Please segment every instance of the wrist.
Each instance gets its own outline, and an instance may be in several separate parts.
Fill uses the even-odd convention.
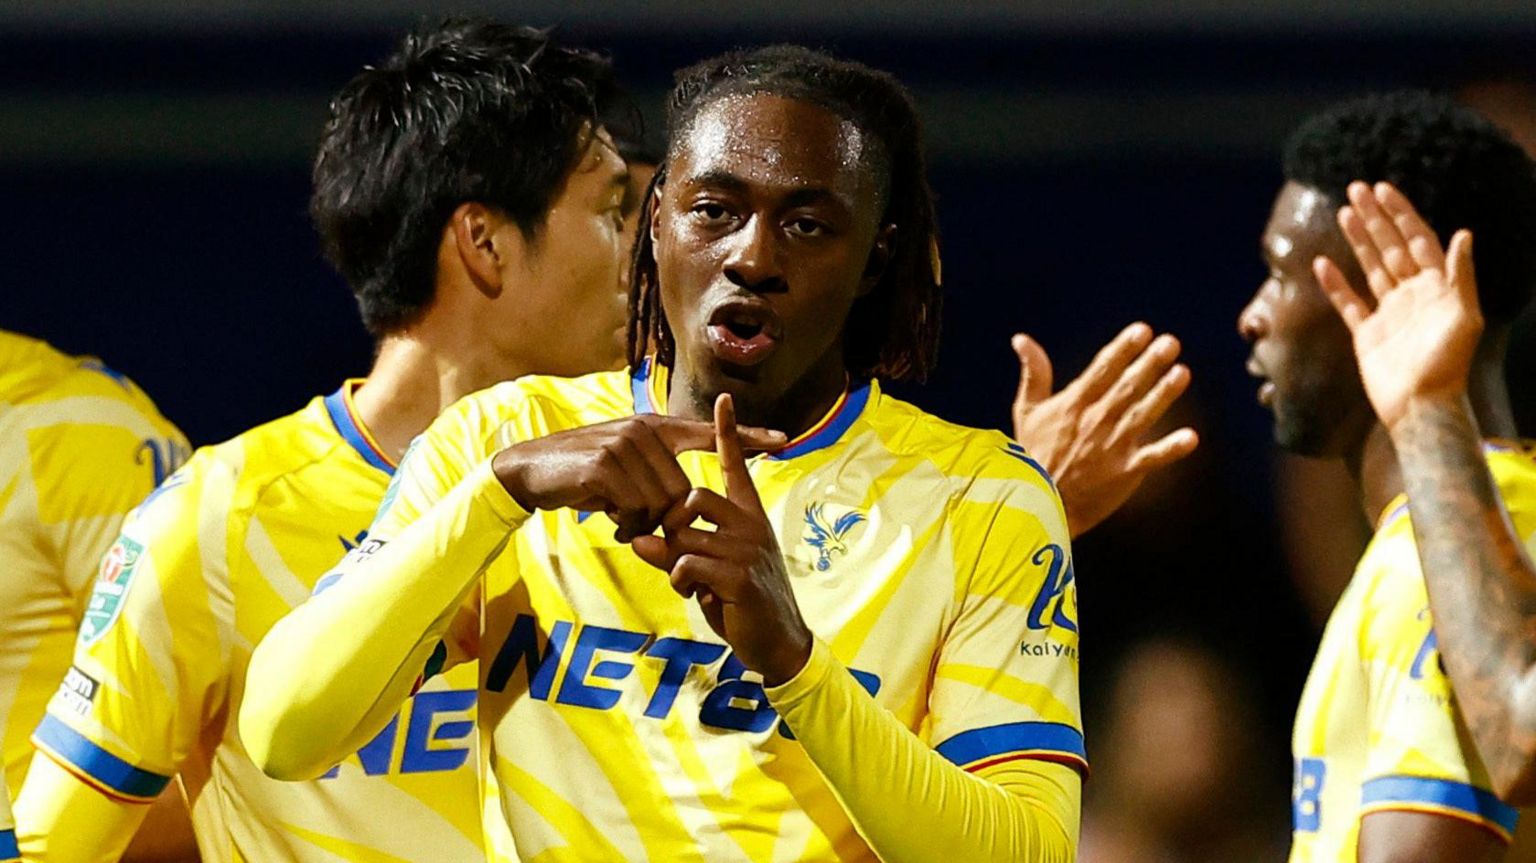
[[[491,460],[491,471],[511,498],[524,510],[528,512],[534,511],[535,507],[529,498],[525,483],[525,467],[513,451],[516,447],[509,447],[500,451]]]
[[[1468,422],[1473,414],[1465,390],[1452,391],[1427,393],[1411,395],[1404,403],[1403,410],[1389,422],[1385,423],[1388,432],[1395,442],[1400,442],[1404,438],[1417,434],[1426,423],[1439,423],[1449,418]]]
[[[809,631],[803,630],[786,642],[761,672],[764,687],[776,687],[781,686],[798,676],[810,661],[814,640]]]

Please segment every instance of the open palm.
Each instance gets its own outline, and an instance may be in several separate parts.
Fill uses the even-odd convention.
[[[1352,288],[1335,262],[1321,257],[1314,264],[1319,283],[1350,329],[1367,396],[1382,422],[1390,429],[1406,414],[1413,399],[1459,396],[1466,388],[1468,372],[1483,328],[1472,264],[1472,234],[1462,229],[1453,236],[1448,254],[1441,246],[1437,237],[1404,196],[1389,184],[1379,182],[1374,189],[1358,181],[1349,187],[1350,205],[1340,209],[1339,224],[1360,264],[1377,305],[1374,309]]]

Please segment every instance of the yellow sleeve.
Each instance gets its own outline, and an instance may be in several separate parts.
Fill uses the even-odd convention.
[[[1475,756],[1474,745],[1457,712],[1449,681],[1443,669],[1417,557],[1404,520],[1401,536],[1394,539],[1392,548],[1380,550],[1383,565],[1392,570],[1382,574],[1370,598],[1360,647],[1369,681],[1368,748],[1361,802],[1361,816],[1378,811],[1406,811],[1448,816],[1479,824],[1510,841],[1518,819],[1517,810],[1497,798],[1485,768]]]
[[[210,561],[222,560],[223,548],[204,548],[199,535],[206,530],[221,538],[234,483],[231,472],[207,451],[169,479],[133,513],[98,565],[99,571],[81,620],[73,661],[32,738],[38,749],[102,793],[129,802],[148,803],[158,796],[197,744],[208,722],[222,709],[233,633],[227,581]]]
[[[1053,489],[1043,484],[1019,484],[1002,504],[961,501],[952,517],[972,529],[955,531],[955,559],[962,586],[958,614],[940,649],[929,699],[932,747],[883,710],[818,640],[807,667],[797,677],[767,693],[874,851],[886,860],[1065,861],[1075,860],[1081,802],[1081,769],[1086,767],[1078,709],[1075,601],[1067,528]]]
[[[49,758],[41,757],[32,761],[16,811],[24,826],[19,832],[19,849],[30,863],[109,863],[119,860],[148,812],[150,807],[111,798],[84,782]]]
[[[19,857],[18,845],[10,806],[8,793],[4,783],[0,783],[0,863],[10,863]]]
[[[448,654],[443,638],[450,629],[469,630],[459,615],[485,567],[504,547],[511,532],[528,517],[497,480],[489,466],[494,429],[471,398],[446,411],[412,447],[399,468],[366,540],[317,584],[314,596],[279,621],[265,636],[252,655],[238,724],[242,740],[254,762],[275,778],[294,780],[316,778],[379,732],[422,679],[442,669]]]

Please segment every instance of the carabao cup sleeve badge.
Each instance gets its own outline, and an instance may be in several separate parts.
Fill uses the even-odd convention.
[[[121,612],[123,602],[137,564],[144,549],[140,544],[126,537],[119,537],[103,558],[99,574],[84,613],[79,633],[80,643],[88,645],[99,639],[117,619]]]

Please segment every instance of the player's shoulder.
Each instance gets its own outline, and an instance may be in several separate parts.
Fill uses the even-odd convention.
[[[1357,564],[1349,585],[1340,601],[1340,606],[1349,605],[1360,619],[1360,625],[1371,637],[1380,639],[1410,625],[1427,608],[1428,598],[1406,501],[1402,496],[1390,504],[1379,519],[1377,528]]]
[[[266,488],[294,474],[335,463],[337,454],[347,445],[330,421],[320,397],[316,397],[298,411],[268,421],[216,444],[199,447],[182,467],[156,489],[135,512],[135,520],[156,510],[159,514],[192,505],[202,508],[214,507],[231,513],[252,506]],[[162,502],[162,498],[179,500],[182,507]]]
[[[434,425],[446,433],[480,435],[489,435],[507,424],[527,426],[541,434],[628,415],[634,412],[634,400],[630,375],[624,371],[607,371],[571,378],[541,375],[530,375],[499,383],[462,398],[443,413]]]
[[[1529,546],[1536,539],[1536,441],[1529,440],[1507,441],[1486,442],[1485,452],[1490,471],[1518,533]]]
[[[869,423],[881,439],[886,449],[898,457],[921,459],[955,482],[967,485],[980,481],[1020,482],[1055,493],[1054,485],[1046,469],[1020,445],[998,430],[969,427],[943,419],[903,400],[881,393],[875,409],[869,412]]]
[[[95,357],[68,355],[43,341],[0,330],[0,400],[15,407],[37,407],[61,402],[61,410],[76,400],[89,400],[81,404],[82,418],[98,422],[110,421],[111,417],[101,412],[98,407],[102,402],[115,403],[132,410],[152,425],[162,427],[175,436],[179,435],[144,391],[125,375],[116,371]]]

